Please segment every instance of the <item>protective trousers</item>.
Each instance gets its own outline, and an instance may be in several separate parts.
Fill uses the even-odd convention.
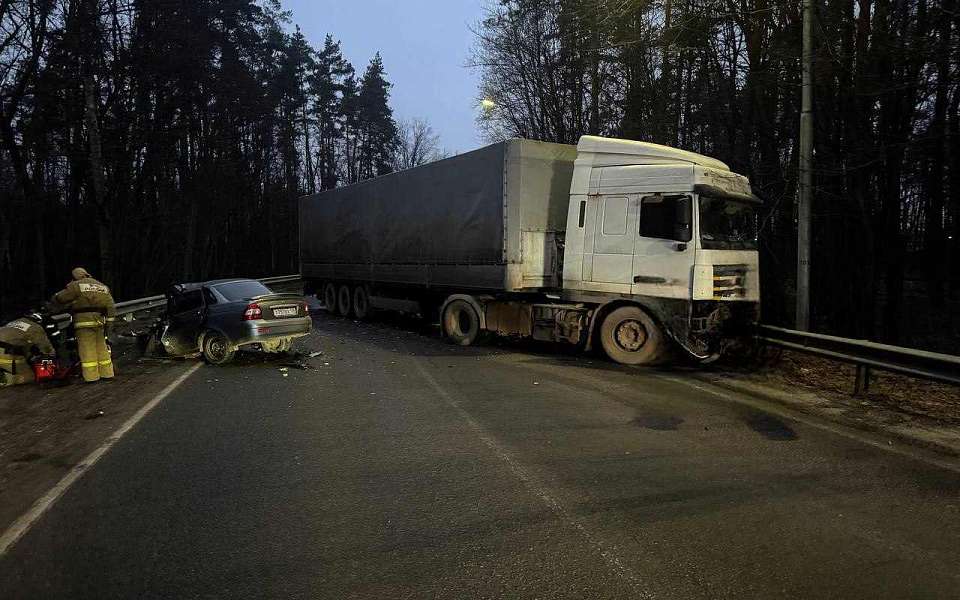
[[[34,374],[32,369],[24,356],[11,354],[0,352],[0,385],[18,385],[26,383],[30,383],[34,381]]]
[[[106,343],[104,331],[105,319],[103,315],[98,313],[77,313],[74,317],[74,327],[76,335],[83,379],[87,382],[94,382],[100,379],[110,379],[114,377],[114,369],[109,348]]]

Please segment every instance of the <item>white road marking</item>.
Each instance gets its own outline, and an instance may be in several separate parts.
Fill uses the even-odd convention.
[[[199,362],[164,389],[120,426],[107,440],[75,466],[42,497],[33,504],[29,510],[15,521],[0,537],[0,558],[4,555],[57,501],[67,490],[89,470],[128,432],[152,410],[174,391],[204,364]]]
[[[426,370],[416,355],[410,356],[420,374],[438,394],[444,400],[459,413],[461,417],[475,432],[483,444],[489,448],[508,468],[513,475],[519,479],[524,486],[536,496],[552,511],[558,515],[593,545],[607,564],[615,574],[631,586],[636,594],[634,598],[654,598],[653,594],[642,585],[637,575],[623,563],[612,548],[589,530],[582,521],[568,510],[522,465],[516,461],[500,443],[494,438],[461,406],[460,402],[438,383],[434,377]]]

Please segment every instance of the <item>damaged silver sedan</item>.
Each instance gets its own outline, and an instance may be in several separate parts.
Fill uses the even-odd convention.
[[[166,315],[159,322],[152,333],[148,348],[173,356],[187,356],[199,354],[210,364],[221,365],[230,362],[239,349],[259,350],[270,353],[282,353],[290,350],[295,339],[309,335],[312,329],[312,321],[306,303],[300,295],[274,292],[258,281],[247,279],[231,279],[194,283],[177,284],[168,289]]]

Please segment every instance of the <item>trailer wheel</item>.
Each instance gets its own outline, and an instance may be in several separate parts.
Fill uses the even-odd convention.
[[[476,341],[480,333],[480,320],[474,308],[468,302],[459,299],[451,302],[445,307],[441,321],[444,334],[451,343],[463,346],[470,346]]]
[[[331,313],[337,311],[337,288],[335,284],[331,283],[325,283],[323,290],[323,301],[326,309]]]
[[[352,312],[352,296],[350,287],[346,285],[340,285],[338,292],[337,301],[336,305],[338,314],[344,317],[349,317]]]
[[[607,315],[602,324],[600,334],[602,347],[608,356],[617,363],[629,365],[652,365],[660,360],[667,342],[660,328],[644,310],[635,306],[625,306],[617,309]]]
[[[361,285],[354,288],[353,295],[353,311],[357,318],[361,320],[365,319],[369,316],[370,306],[369,294],[365,286]]]

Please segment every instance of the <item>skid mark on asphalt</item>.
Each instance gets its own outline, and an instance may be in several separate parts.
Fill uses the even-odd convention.
[[[894,446],[891,440],[886,440],[881,436],[877,436],[850,429],[842,425],[825,422],[784,409],[772,406],[767,403],[744,396],[738,396],[715,389],[711,383],[698,383],[693,380],[653,373],[654,377],[703,392],[725,400],[731,403],[751,407],[776,416],[794,421],[819,430],[837,435],[908,459],[954,472],[960,473],[960,466],[953,460],[947,460],[913,448]]]
[[[464,421],[474,430],[481,442],[491,450],[507,467],[514,476],[548,508],[560,517],[592,545],[615,574],[632,588],[638,598],[654,598],[653,594],[642,586],[637,575],[621,561],[614,549],[589,530],[585,524],[568,510],[522,465],[515,460],[498,441],[487,432],[462,406],[459,401],[438,382],[427,370],[416,355],[410,357],[420,375],[448,405],[455,409]]]
[[[779,406],[776,402],[727,391],[694,375],[683,377],[645,370],[644,374],[670,383],[699,391],[723,400],[730,404],[746,407],[791,422],[797,423],[927,465],[932,465],[956,473],[960,473],[960,462],[953,458],[945,458],[921,449],[894,443],[882,434],[875,434],[852,429],[844,425],[830,422]],[[599,381],[591,374],[585,374],[579,369],[565,365],[562,371],[548,365],[531,364],[526,356],[515,354],[492,356],[492,360],[542,373],[548,373],[559,379],[567,378],[585,385],[587,389],[610,395],[617,401],[625,401],[625,392],[635,396],[641,392],[621,384]],[[552,380],[551,384],[573,388],[577,386]],[[786,441],[792,441],[790,434],[785,434]],[[686,401],[679,397],[677,401]]]

